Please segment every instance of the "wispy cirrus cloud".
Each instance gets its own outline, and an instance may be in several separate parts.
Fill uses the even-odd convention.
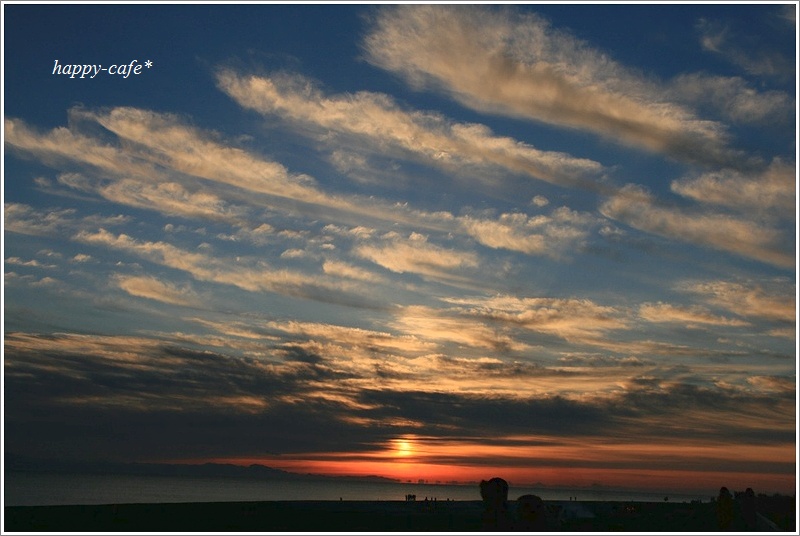
[[[174,116],[130,108],[116,108],[106,112],[72,111],[83,121],[94,121],[117,135],[121,141],[117,146],[65,129],[57,129],[47,133],[37,133],[18,120],[6,120],[7,138],[12,145],[46,160],[55,157],[82,166],[99,167],[104,173],[97,175],[70,172],[59,175],[59,183],[82,192],[94,193],[118,204],[158,211],[168,215],[222,222],[238,226],[251,239],[264,237],[247,223],[253,216],[253,210],[267,208],[286,215],[298,210],[317,215],[321,208],[332,222],[362,224],[365,220],[381,224],[465,235],[488,247],[556,257],[579,245],[596,221],[586,213],[579,213],[563,207],[555,209],[550,214],[531,217],[521,213],[506,213],[497,218],[484,215],[455,216],[447,211],[429,212],[380,199],[330,193],[318,186],[312,177],[289,172],[283,165],[220,142],[217,136],[186,125]],[[42,226],[41,222],[30,227],[28,233]],[[594,171],[595,163],[585,164]],[[287,206],[286,199],[298,204]],[[583,167],[584,160],[574,166]]]
[[[749,220],[719,213],[704,213],[663,206],[645,188],[635,185],[627,185],[616,194],[608,198],[600,207],[600,212],[607,217],[621,221],[637,229],[669,238],[682,240],[730,252],[783,268],[792,268],[795,264],[794,254],[788,251],[788,241],[781,231]]]
[[[45,162],[65,162],[107,172],[115,182],[109,185],[98,177],[89,178],[78,174],[61,174],[62,184],[85,191],[95,190],[99,194],[114,201],[136,206],[144,205],[170,213],[210,216],[220,219],[236,215],[236,207],[223,202],[222,194],[241,202],[245,192],[263,195],[258,201],[250,197],[250,202],[270,206],[287,199],[311,206],[320,206],[362,215],[370,211],[361,204],[329,195],[319,189],[311,177],[290,173],[283,165],[220,142],[214,135],[184,124],[178,117],[134,108],[118,107],[106,111],[70,110],[74,126],[39,133],[19,120],[5,119],[6,141],[17,150],[37,156]],[[118,145],[76,131],[86,121],[99,124],[118,137]],[[199,191],[198,186],[217,186],[216,191]],[[222,187],[238,188],[225,192]],[[199,202],[196,208],[189,206],[195,201]]]
[[[580,213],[562,206],[552,211],[550,215],[529,216],[522,213],[506,213],[495,219],[466,216],[457,217],[457,220],[463,229],[481,244],[494,249],[505,249],[530,254],[544,254],[555,258],[576,251],[588,237],[590,232],[599,222],[596,218],[588,213]]]
[[[790,220],[796,218],[796,165],[776,158],[764,171],[747,173],[729,169],[705,172],[695,177],[688,177],[671,182],[671,188],[675,193],[702,203],[707,203],[740,209],[767,213],[773,217]]]
[[[399,6],[382,10],[374,17],[372,30],[363,43],[367,59],[377,66],[400,75],[415,87],[431,87],[445,91],[463,104],[482,111],[526,118],[556,125],[584,130],[628,145],[692,161],[716,163],[729,161],[736,156],[727,147],[727,130],[722,124],[697,118],[689,109],[663,98],[662,90],[643,77],[632,72],[603,53],[566,33],[552,28],[548,22],[533,14],[522,14],[508,9],[498,10],[485,7],[419,6]]]
[[[704,308],[695,306],[679,306],[663,303],[647,303],[640,306],[639,311],[639,315],[647,321],[659,323],[680,323],[692,327],[698,325],[706,325],[740,327],[750,325],[748,322],[734,318],[729,318],[713,314]]]
[[[356,138],[355,146],[362,149],[365,142],[371,145],[373,150],[390,156],[405,157],[461,174],[480,174],[483,168],[498,168],[561,185],[595,187],[604,169],[599,163],[557,152],[543,151],[508,137],[497,136],[485,125],[453,122],[437,113],[403,110],[389,95],[367,92],[327,96],[314,86],[311,81],[299,75],[280,74],[269,77],[241,75],[229,70],[220,70],[217,76],[220,87],[240,105],[266,115],[277,115],[325,139],[333,135]],[[345,167],[364,163],[351,156],[345,160],[346,153],[334,151],[336,162]]]
[[[602,305],[587,299],[537,297],[520,297],[508,295],[497,295],[492,297],[456,298],[447,298],[445,302],[458,306],[461,313],[467,316],[555,335],[564,339],[580,341],[589,338],[597,338],[603,333],[616,330],[625,330],[629,328],[627,313],[610,306]]]
[[[385,282],[385,279],[373,272],[351,264],[334,260],[325,260],[323,266],[323,270],[326,274],[373,283]]]
[[[362,244],[357,246],[354,252],[356,256],[373,262],[395,273],[414,273],[426,277],[446,282],[465,281],[462,277],[454,274],[463,269],[476,268],[479,264],[478,256],[471,252],[454,250],[442,247],[429,242],[426,236],[418,233],[413,233],[406,238],[395,233],[390,233],[383,237],[383,242],[376,244]]]
[[[58,266],[51,264],[44,264],[39,261],[35,259],[25,260],[15,256],[13,257],[8,257],[3,261],[7,265],[14,265],[24,267],[42,268],[46,269],[55,268]]]
[[[169,304],[191,307],[197,307],[202,305],[202,301],[198,295],[187,285],[183,285],[179,286],[168,282],[163,281],[151,276],[141,276],[119,275],[114,278],[114,283],[120,288],[132,296],[141,297]]]
[[[765,281],[761,282],[751,281],[733,281],[718,280],[714,281],[687,281],[678,286],[679,290],[704,297],[711,304],[721,307],[742,317],[759,318],[794,324],[796,319],[796,304],[794,292],[789,293],[785,292],[787,281]]]
[[[73,237],[76,241],[126,252],[160,265],[180,270],[187,273],[196,280],[230,285],[252,292],[274,292],[294,296],[315,297],[322,300],[336,299],[328,293],[338,294],[340,299],[346,299],[345,294],[356,289],[341,280],[335,281],[316,275],[304,274],[294,270],[274,268],[261,261],[252,260],[247,264],[217,256],[185,250],[163,241],[158,242],[138,240],[126,234],[117,235],[101,229],[95,232],[83,231]]]
[[[743,33],[733,28],[724,21],[702,18],[696,22],[695,28],[701,45],[704,50],[717,54],[743,70],[750,75],[763,76],[788,77],[794,74],[795,68],[794,62],[780,51],[757,45]],[[794,18],[785,16],[784,20],[794,26]]]
[[[408,306],[397,311],[394,319],[390,325],[402,333],[416,334],[426,340],[438,341],[442,343],[450,343],[468,348],[477,348],[504,352],[511,351],[523,351],[529,346],[514,338],[507,332],[499,332],[486,322],[450,311],[443,311],[439,309],[423,306]]]
[[[706,104],[717,110],[726,119],[738,123],[789,122],[794,115],[795,103],[789,94],[775,90],[761,92],[750,86],[742,77],[733,77],[713,76],[700,73],[679,75],[670,82],[669,93],[679,100],[692,104]]]
[[[114,203],[157,211],[167,215],[174,215],[186,218],[195,218],[213,221],[221,221],[240,225],[244,224],[247,215],[247,208],[229,202],[212,192],[165,179],[159,182],[149,182],[138,179],[128,179],[124,178],[110,182],[106,180],[95,180],[76,173],[59,174],[58,182],[71,188],[89,193],[97,194]]]
[[[61,236],[71,234],[83,228],[100,226],[111,227],[118,226],[130,221],[130,217],[123,215],[113,216],[91,215],[81,217],[76,209],[60,209],[42,210],[23,203],[4,203],[4,230],[26,235]]]

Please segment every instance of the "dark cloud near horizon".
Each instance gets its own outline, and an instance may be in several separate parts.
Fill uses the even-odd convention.
[[[377,450],[391,439],[409,434],[504,445],[508,436],[561,437],[565,441],[591,441],[601,437],[635,443],[650,439],[677,437],[687,440],[733,441],[753,445],[776,445],[794,442],[794,390],[766,393],[674,382],[668,384],[655,377],[642,377],[611,394],[574,399],[559,395],[521,398],[426,390],[402,390],[348,387],[346,380],[359,379],[354,375],[333,371],[322,356],[290,344],[277,350],[274,362],[162,344],[134,350],[142,355],[133,360],[114,359],[97,351],[35,351],[22,348],[13,334],[7,334],[5,358],[5,400],[15,402],[5,406],[5,452],[44,458],[52,457],[75,460],[140,461],[249,457],[316,452],[358,453]],[[790,378],[770,378],[774,385],[794,385]],[[338,395],[339,400],[319,395],[322,384],[329,395]]]

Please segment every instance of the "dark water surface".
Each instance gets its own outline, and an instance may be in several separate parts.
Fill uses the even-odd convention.
[[[268,480],[213,477],[180,477],[133,475],[99,475],[47,473],[6,472],[4,486],[5,506],[75,505],[202,502],[291,501],[402,501],[406,494],[415,494],[418,502],[427,499],[465,501],[480,500],[478,486],[442,485],[386,482],[362,482],[327,480]],[[512,484],[508,498],[513,499],[532,492],[545,500],[568,501],[572,496],[581,501],[626,501],[663,502],[666,496],[672,502],[709,501],[713,494],[672,494],[600,489],[581,490],[517,487]]]

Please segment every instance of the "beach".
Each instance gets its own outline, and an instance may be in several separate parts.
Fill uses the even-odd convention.
[[[485,530],[482,520],[483,508],[481,501],[271,501],[241,502],[146,504],[5,507],[5,530],[11,532],[352,532],[476,532]],[[617,531],[640,532],[696,532],[717,531],[715,505],[710,502],[681,503],[573,501],[545,501],[549,510],[561,512],[561,518],[555,530],[574,532]],[[789,523],[794,527],[794,513]]]

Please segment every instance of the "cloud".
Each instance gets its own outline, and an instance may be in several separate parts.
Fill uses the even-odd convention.
[[[19,121],[13,121],[9,137],[17,147],[45,159],[55,155],[76,165],[95,164],[103,171],[95,175],[70,172],[59,175],[59,183],[84,192],[94,192],[115,203],[158,211],[167,215],[228,223],[241,228],[233,235],[263,244],[268,234],[264,228],[247,225],[254,207],[267,207],[282,214],[296,214],[298,209],[318,217],[322,211],[331,222],[362,225],[367,221],[470,236],[488,247],[509,249],[529,254],[543,254],[558,257],[563,251],[580,244],[593,220],[587,216],[562,207],[545,216],[527,218],[521,214],[504,214],[498,220],[471,216],[456,217],[446,211],[430,212],[412,209],[405,204],[392,203],[379,199],[364,199],[351,195],[334,195],[321,190],[310,176],[291,173],[282,165],[219,142],[216,134],[203,132],[184,124],[175,116],[130,108],[115,108],[107,112],[72,111],[76,124],[95,121],[118,136],[121,145],[116,147],[65,129],[57,129],[45,134],[36,134]],[[44,233],[43,221],[12,227],[16,232]],[[476,147],[503,145],[506,141],[475,138]],[[461,126],[466,136],[479,136],[482,126]],[[556,161],[562,156],[549,155]],[[395,129],[387,127],[387,132],[394,133]]]
[[[56,265],[48,264],[43,264],[35,259],[28,260],[24,260],[18,257],[7,257],[4,262],[7,265],[13,265],[26,267],[43,268],[49,269],[50,268],[56,268]]]
[[[687,325],[687,327],[694,327],[698,324],[707,325],[740,327],[750,325],[749,323],[738,319],[728,318],[711,314],[708,310],[700,307],[680,306],[662,303],[647,303],[640,306],[639,311],[639,315],[646,320],[650,322],[661,323],[665,322],[672,323],[681,323]]]
[[[184,250],[163,241],[155,242],[138,240],[126,234],[115,235],[102,229],[96,232],[82,231],[74,237],[78,242],[120,250],[137,256],[159,265],[183,271],[191,275],[196,280],[232,285],[250,292],[272,292],[327,301],[351,302],[356,296],[346,294],[355,289],[342,282],[337,282],[317,276],[306,275],[293,270],[273,268],[262,261],[257,261],[242,259],[237,260]]]
[[[579,213],[564,207],[560,207],[547,216],[542,215],[530,217],[522,213],[503,213],[495,220],[463,216],[456,218],[462,228],[480,243],[490,248],[517,251],[527,254],[548,255],[558,259],[563,253],[573,251],[579,248],[588,236],[590,228],[596,224],[596,218],[586,213]]]
[[[5,142],[14,150],[35,155],[47,164],[57,166],[66,162],[78,161],[93,168],[118,176],[133,176],[140,177],[157,176],[158,172],[150,163],[143,161],[134,154],[128,153],[115,146],[111,145],[93,137],[85,136],[76,130],[80,118],[83,112],[74,108],[70,113],[71,119],[75,119],[75,126],[70,128],[58,127],[46,133],[40,133],[32,129],[19,119],[5,118],[4,123]]]
[[[166,180],[156,183],[133,179],[120,179],[112,182],[92,180],[78,174],[60,174],[57,181],[61,184],[90,193],[96,193],[108,200],[118,204],[158,211],[165,215],[225,222],[242,225],[247,215],[247,210],[243,207],[230,204],[212,192],[198,188],[189,188],[179,183]]]
[[[773,90],[764,92],[759,92],[748,85],[744,79],[737,77],[712,76],[698,73],[680,75],[671,81],[671,93],[678,99],[694,104],[698,103],[707,104],[718,110],[725,118],[738,123],[764,123],[785,122],[794,116],[795,103],[787,93]]]
[[[531,203],[538,207],[543,207],[549,204],[549,200],[545,197],[541,195],[537,195],[532,199]]]
[[[179,287],[173,284],[164,282],[152,276],[133,276],[119,275],[114,278],[115,284],[124,291],[133,296],[145,298],[169,304],[190,307],[197,307],[203,305],[198,295],[188,286]]]
[[[370,271],[347,263],[333,260],[326,260],[323,265],[323,271],[327,274],[333,276],[340,277],[374,283],[378,283],[385,282],[385,279]]]
[[[791,27],[796,27],[796,16],[797,14],[795,6],[790,4],[786,4],[780,8],[781,10],[778,16],[791,25]]]
[[[122,215],[114,216],[88,215],[90,216],[78,217],[76,209],[61,209],[41,210],[22,203],[4,203],[4,230],[26,235],[49,236],[63,236],[71,234],[84,227],[106,226],[111,227],[127,223],[131,218]]]
[[[423,306],[407,306],[397,311],[395,320],[389,325],[403,333],[415,334],[424,340],[428,340],[454,344],[471,348],[479,348],[503,351],[524,351],[528,346],[506,334],[496,330],[491,326],[475,318],[471,318],[467,316]]]
[[[627,145],[698,162],[723,162],[734,156],[726,147],[727,132],[721,124],[699,119],[687,109],[673,102],[663,100],[661,90],[645,79],[577,39],[553,28],[541,17],[512,10],[470,6],[400,6],[380,10],[364,43],[366,58],[375,65],[400,75],[415,87],[430,87],[444,91],[464,105],[481,111],[525,118],[565,127],[584,130]]]
[[[395,273],[412,273],[442,281],[456,281],[460,280],[450,272],[459,271],[465,268],[474,268],[478,266],[478,258],[474,253],[447,249],[428,242],[427,237],[418,233],[413,233],[406,238],[395,233],[390,233],[384,237],[384,242],[379,244],[366,244],[358,245],[354,250],[355,255],[379,265]]]
[[[749,281],[741,282],[717,280],[719,281],[687,282],[680,284],[678,289],[687,292],[703,296],[712,304],[728,310],[740,316],[754,318],[760,318],[794,324],[796,317],[795,285],[791,284],[792,292],[786,292],[788,281],[760,282]]]
[[[789,58],[779,51],[763,45],[758,37],[754,38],[738,31],[721,21],[702,18],[697,21],[695,28],[698,34],[701,45],[703,49],[719,55],[729,62],[740,68],[750,75],[761,76],[785,77],[794,76],[795,70],[794,60]]]
[[[653,362],[642,359],[634,356],[624,357],[612,357],[600,355],[569,355],[559,358],[559,362],[567,367],[637,367],[652,366]]]
[[[748,383],[749,383],[760,390],[794,394],[796,390],[796,379],[787,377],[773,376],[754,376],[747,379]]]
[[[217,76],[220,88],[242,106],[266,115],[275,114],[326,139],[334,134],[344,137],[356,137],[353,145],[363,151],[365,142],[369,143],[373,151],[392,156],[420,160],[433,166],[467,175],[481,174],[484,168],[497,168],[534,177],[555,184],[592,186],[602,171],[602,166],[594,161],[572,157],[563,153],[542,151],[511,138],[496,136],[484,125],[452,122],[437,113],[402,110],[388,95],[368,92],[340,95],[326,96],[307,79],[299,75],[279,74],[269,78],[250,75],[240,75],[228,70],[220,70]],[[367,161],[336,149],[333,161],[341,168],[349,168]]]
[[[82,112],[86,118],[97,122],[122,139],[134,142],[145,150],[146,157],[179,172],[255,192],[282,198],[296,199],[314,204],[318,203],[333,202],[317,189],[312,179],[306,175],[290,174],[283,165],[254,156],[241,149],[220,144],[198,130],[183,124],[175,116],[138,109],[119,107],[104,113]]]
[[[44,456],[54,447],[62,459],[141,459],[142,452],[151,459],[178,458],[230,454],[230,448],[245,454],[310,450],[323,445],[337,449],[338,440],[320,442],[319,433],[332,437],[348,437],[357,445],[364,432],[340,419],[347,410],[340,402],[335,404],[312,394],[317,382],[343,379],[321,364],[279,360],[271,364],[256,360],[176,346],[165,340],[136,337],[84,336],[64,333],[48,336],[6,334],[6,394],[21,404],[13,413],[6,413],[6,430],[15,430],[6,446],[12,451]],[[110,426],[121,434],[106,434]],[[338,390],[328,385],[329,393]],[[309,435],[309,425],[316,431]]]
[[[338,325],[308,322],[291,321],[277,322],[268,322],[266,327],[292,335],[315,340],[323,340],[341,345],[358,349],[399,351],[403,353],[417,354],[431,351],[436,346],[414,335],[394,335],[390,333]]]
[[[747,173],[726,169],[704,173],[696,177],[673,181],[670,186],[673,192],[699,202],[713,204],[745,210],[753,210],[784,219],[796,219],[796,166],[776,158],[766,169],[760,172]]]
[[[328,195],[318,189],[314,181],[306,175],[292,174],[282,165],[219,142],[214,135],[183,124],[177,116],[133,108],[120,107],[100,112],[78,109],[71,109],[72,126],[68,129],[61,127],[44,134],[37,133],[19,120],[5,119],[6,139],[15,149],[32,154],[53,165],[67,162],[79,166],[89,166],[110,175],[91,180],[81,174],[61,174],[61,181],[68,186],[86,191],[94,189],[111,200],[135,206],[145,206],[184,216],[203,216],[223,220],[239,216],[241,209],[222,201],[223,187],[236,187],[240,192],[228,190],[225,195],[254,203],[279,205],[288,199],[307,205],[330,208],[361,215],[371,212],[363,204]],[[99,124],[118,137],[119,145],[110,145],[104,140],[84,135],[76,131],[82,124]],[[202,179],[207,182],[186,186],[187,176]],[[254,199],[252,193],[263,195],[261,199]],[[211,185],[217,186],[217,191],[208,191]],[[106,184],[110,177],[116,183]]]
[[[498,295],[490,297],[447,298],[445,302],[459,306],[461,314],[474,318],[478,318],[539,332],[552,334],[567,340],[581,341],[596,338],[608,331],[629,329],[629,323],[624,312],[608,306],[601,305],[587,299],[532,297],[519,297],[507,295]]]
[[[659,206],[653,196],[642,187],[634,185],[627,185],[601,205],[600,212],[607,217],[618,220],[637,229],[669,238],[685,241],[726,251],[784,268],[794,268],[795,257],[787,251],[785,237],[777,230],[749,221],[722,214],[689,212],[675,208]]]
[[[677,458],[664,459],[647,440],[670,444],[709,450],[709,442],[747,446],[734,462],[774,471],[765,461],[793,460],[794,433],[785,424],[795,413],[792,378],[750,376],[745,387],[688,384],[659,375],[624,375],[624,368],[610,367],[617,380],[615,389],[577,395],[556,391],[535,393],[535,385],[545,385],[547,369],[504,366],[496,359],[468,360],[453,358],[435,360],[445,373],[440,380],[398,390],[384,386],[352,388],[363,379],[382,381],[378,369],[360,369],[368,378],[331,364],[330,356],[289,342],[258,358],[240,358],[218,352],[193,350],[168,336],[156,338],[65,334],[44,335],[7,333],[5,344],[5,394],[18,402],[5,412],[6,452],[45,456],[55,448],[63,459],[163,459],[231,458],[271,454],[302,457],[303,453],[357,456],[408,432],[455,442],[444,452],[437,451],[438,460],[480,465],[486,461],[475,453],[475,444],[487,445],[496,464],[517,463],[516,456],[535,457],[537,465],[575,463],[584,455],[589,467],[636,467],[645,459],[650,464],[698,463],[699,450],[666,449]],[[265,328],[301,339],[321,339],[367,347],[386,344],[401,350],[423,351],[428,347],[418,339],[350,327],[290,321],[271,323]],[[522,373],[523,390],[461,391],[451,388],[452,377],[469,386],[470,378],[487,381],[504,371]],[[253,342],[266,336],[219,324],[221,332],[231,328]],[[405,368],[419,379],[428,371],[417,372],[413,365]],[[547,452],[554,445],[561,447],[557,452]],[[598,375],[597,366],[586,374]],[[727,467],[724,456],[719,466]]]

